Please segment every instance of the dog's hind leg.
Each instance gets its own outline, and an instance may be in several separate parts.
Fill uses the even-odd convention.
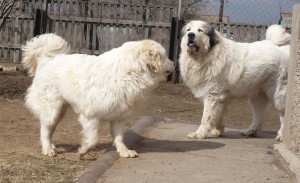
[[[285,112],[286,94],[286,88],[287,87],[283,86],[280,88],[279,86],[275,93],[274,98],[274,105],[278,112],[279,112],[280,124],[280,128],[277,133],[276,140],[281,141],[283,140],[283,134],[284,122]]]
[[[269,99],[272,103],[278,112],[279,113],[280,123],[280,128],[277,133],[277,135],[275,139],[279,141],[282,141],[283,135],[284,122],[285,112],[286,94],[286,82],[287,82],[285,77],[281,78],[284,80],[280,81],[277,81],[282,85],[276,86],[276,90],[272,88],[268,90],[267,95]]]
[[[282,133],[283,133],[284,121],[285,111],[279,111],[280,114],[279,118],[280,116],[280,129],[278,131],[277,135],[275,139],[279,141],[280,141],[284,140],[281,138],[283,138]]]
[[[132,150],[129,150],[124,143],[124,126],[125,128],[124,122],[120,121],[112,121],[111,124],[111,129],[112,135],[114,139],[114,144],[116,147],[117,151],[121,157],[136,157],[137,155],[136,151]]]
[[[204,100],[204,108],[200,126],[197,130],[196,132],[192,132],[188,134],[188,138],[194,139],[197,138],[201,138],[202,139],[207,137],[210,131],[213,137],[214,136],[220,136],[222,135],[224,131],[224,127],[222,123],[222,120],[225,106],[224,101],[225,96],[210,96],[205,99]]]
[[[248,136],[252,136],[254,137],[259,136],[262,130],[262,127],[264,119],[264,114],[268,101],[268,100],[267,96],[263,94],[259,94],[258,96],[251,97],[250,100],[252,106],[253,114],[253,121],[251,125],[248,129],[242,130],[240,132],[241,135]]]
[[[40,124],[41,122],[40,136],[42,147],[42,154],[49,156],[55,156],[56,152],[55,151],[55,145],[51,143],[51,139],[54,132],[58,123],[60,122],[65,113],[67,108],[62,105],[57,105],[56,104],[57,108],[50,108],[44,111],[48,111],[40,115]]]
[[[99,122],[98,119],[94,118],[87,118],[82,115],[79,116],[79,121],[83,129],[83,140],[81,146],[78,150],[78,153],[82,156],[86,153],[92,148],[96,146],[98,142],[98,126]]]

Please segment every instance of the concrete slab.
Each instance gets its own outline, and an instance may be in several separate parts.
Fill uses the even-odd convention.
[[[108,148],[106,153],[105,153],[101,156],[88,167],[81,175],[76,182],[77,183],[93,183],[95,182],[110,168],[120,157],[116,150],[117,149],[113,146],[109,148]],[[135,146],[137,142],[143,138],[143,134],[146,128],[149,127],[153,126],[154,123],[158,122],[163,120],[165,118],[159,117],[155,117],[145,116],[140,119],[129,129],[127,131],[124,135],[124,142],[127,146],[130,150],[131,149]]]
[[[151,183],[156,182],[172,182],[176,183],[189,182],[194,182],[213,183],[217,182],[228,183],[238,183],[249,182],[262,183],[266,182],[275,183],[296,183],[295,177],[289,170],[280,157],[273,149],[273,144],[278,142],[274,140],[276,133],[264,133],[264,137],[260,138],[251,138],[240,136],[236,129],[227,129],[223,138],[214,138],[195,140],[187,139],[187,133],[197,130],[198,124],[179,123],[175,121],[169,122],[161,122],[153,126],[148,128],[144,134],[145,138],[136,145],[134,149],[141,155],[137,158],[131,159],[120,158],[114,164],[97,182],[100,183],[108,183],[147,182]]]

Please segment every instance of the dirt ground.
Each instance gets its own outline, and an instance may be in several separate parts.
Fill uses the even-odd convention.
[[[31,79],[22,72],[0,72],[0,174],[0,183],[43,182],[71,182],[75,180],[87,166],[104,152],[106,148],[110,146],[112,141],[108,124],[100,124],[100,129],[99,142],[96,148],[81,160],[76,152],[81,140],[81,128],[77,120],[77,116],[70,109],[64,119],[58,126],[53,138],[54,142],[57,146],[59,154],[55,157],[46,157],[41,154],[41,147],[39,141],[39,121],[24,107],[24,99],[25,91],[31,83]],[[134,123],[139,117],[151,115],[159,115],[175,119],[200,122],[202,110],[200,103],[193,97],[188,89],[182,84],[163,83],[155,91],[147,103],[126,120],[128,127]],[[227,127],[242,128],[246,128],[251,122],[252,115],[250,106],[247,101],[242,101],[230,105],[224,119],[224,123]],[[274,109],[269,105],[266,112],[264,130],[274,131],[278,129],[279,125],[279,119]]]

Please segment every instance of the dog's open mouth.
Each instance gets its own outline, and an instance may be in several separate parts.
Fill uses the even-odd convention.
[[[188,45],[189,49],[195,49],[197,53],[199,49],[199,46],[196,45],[194,41],[188,41],[187,47]]]

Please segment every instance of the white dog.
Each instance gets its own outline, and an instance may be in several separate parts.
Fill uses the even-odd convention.
[[[273,43],[281,48],[285,53],[289,54],[290,50],[290,45],[291,35],[285,31],[287,30],[281,26],[282,25],[274,24],[269,27],[268,28],[266,32],[266,40],[270,40]]]
[[[224,130],[222,119],[224,111],[228,102],[234,98],[249,98],[253,109],[253,122],[249,129],[241,131],[242,135],[253,136],[257,136],[262,129],[265,107],[270,100],[279,113],[281,125],[276,139],[282,140],[283,121],[285,109],[287,74],[287,65],[288,55],[283,53],[281,49],[269,41],[263,41],[251,43],[238,43],[222,37],[220,33],[213,29],[211,25],[202,21],[190,21],[183,29],[183,35],[181,43],[180,65],[181,75],[184,82],[191,90],[195,97],[203,101],[204,105],[204,109],[201,124],[197,131],[188,134],[188,138],[206,138],[210,132],[212,136],[221,136]]]
[[[110,122],[115,146],[121,157],[134,157],[138,154],[133,150],[129,150],[123,142],[124,124],[122,120],[127,116],[129,112],[135,108],[137,104],[145,99],[150,91],[157,87],[160,81],[168,74],[173,71],[174,67],[171,61],[166,58],[165,49],[155,41],[147,40],[126,43],[119,47],[98,56],[87,55],[83,54],[68,54],[69,50],[69,46],[65,40],[54,34],[44,34],[31,40],[22,48],[24,57],[22,62],[23,66],[27,69],[30,76],[34,76],[33,82],[26,95],[26,104],[40,120],[41,126],[40,135],[43,155],[55,156],[55,147],[51,141],[51,137],[58,123],[62,118],[67,108],[72,107],[75,112],[79,114],[79,121],[83,129],[83,141],[79,150],[80,155],[85,154],[90,149],[97,144],[98,138],[98,121],[104,121]]]

